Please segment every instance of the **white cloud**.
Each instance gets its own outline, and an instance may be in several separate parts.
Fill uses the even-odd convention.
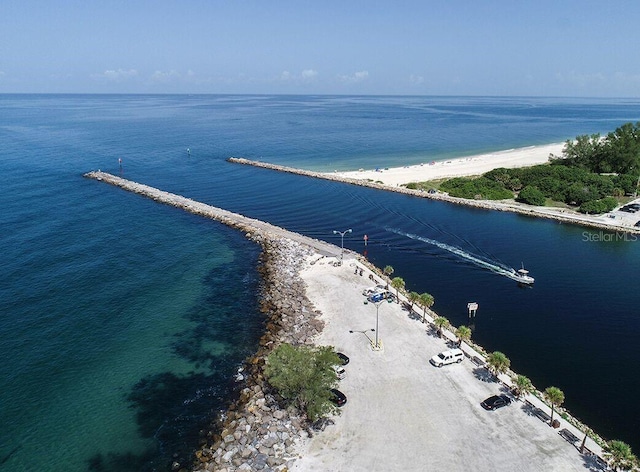
[[[181,77],[180,73],[174,70],[166,71],[160,71],[156,70],[151,76],[150,79],[152,82],[159,83],[165,83],[180,79]]]
[[[285,70],[280,75],[279,79],[284,82],[309,82],[314,80],[318,76],[318,72],[312,69],[306,69],[302,70],[300,74],[295,74]]]
[[[358,71],[351,75],[342,75],[338,76],[338,79],[343,82],[348,83],[356,83],[364,81],[368,79],[369,75],[368,71]]]
[[[120,82],[134,78],[138,76],[137,70],[133,69],[126,70],[120,69],[115,70],[111,69],[98,74],[92,74],[91,77],[96,80],[100,80],[114,82]]]
[[[409,81],[413,84],[419,85],[424,83],[424,79],[425,80],[423,76],[419,76],[412,74],[409,77]]]
[[[312,80],[316,77],[318,76],[318,72],[314,70],[310,69],[306,69],[302,71],[301,76],[303,80]]]

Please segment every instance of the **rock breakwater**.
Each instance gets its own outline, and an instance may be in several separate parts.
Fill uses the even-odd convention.
[[[284,408],[264,378],[263,372],[266,356],[280,343],[289,343],[294,345],[313,344],[313,339],[323,330],[323,323],[318,317],[319,313],[306,296],[306,286],[298,274],[303,264],[312,253],[319,258],[339,255],[340,248],[281,228],[177,195],[102,172],[88,172],[85,177],[104,182],[201,216],[213,219],[244,232],[246,237],[261,245],[262,251],[258,269],[262,279],[260,298],[261,311],[266,315],[266,330],[259,343],[259,351],[246,362],[239,376],[239,391],[237,399],[228,410],[213,422],[210,431],[202,431],[202,443],[196,452],[193,464],[172,463],[172,470],[183,472],[190,470],[195,472],[214,471],[224,472],[241,471],[282,471],[290,467],[295,458],[295,447],[310,434],[306,420],[297,411]]]
[[[389,191],[461,205],[488,210],[513,212],[527,216],[551,219],[559,222],[612,231],[636,234],[640,234],[640,228],[621,224],[617,221],[600,220],[596,217],[581,214],[574,211],[547,207],[536,207],[513,202],[465,199],[451,196],[445,193],[439,192],[431,193],[420,190],[411,189],[401,186],[393,187],[379,182],[363,179],[357,179],[326,173],[294,168],[241,158],[232,157],[227,159],[228,162],[263,168],[272,170],[339,182],[381,190]]]
[[[260,272],[265,282],[261,296],[261,308],[267,316],[267,330],[260,342],[260,349],[247,363],[244,369],[246,379],[239,398],[219,420],[212,430],[217,432],[207,434],[204,445],[196,452],[196,462],[192,470],[196,472],[213,471],[227,472],[238,471],[286,471],[296,459],[296,448],[309,434],[306,421],[297,411],[283,407],[263,377],[265,359],[274,347],[284,342],[296,345],[311,344],[323,327],[316,310],[306,296],[306,288],[298,273],[304,260],[314,252],[310,248],[285,238],[277,239],[264,238],[261,242],[264,249],[261,259]]]

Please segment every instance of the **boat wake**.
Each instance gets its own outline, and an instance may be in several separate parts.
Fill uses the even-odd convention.
[[[485,268],[495,273],[517,281],[521,281],[516,270],[496,261],[490,261],[478,255],[466,251],[458,247],[454,246],[432,239],[394,229],[386,228],[389,231],[402,236],[438,247],[471,262],[480,267]]]

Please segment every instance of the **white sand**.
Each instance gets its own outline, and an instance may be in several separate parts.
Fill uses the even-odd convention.
[[[375,170],[368,170],[341,172],[335,172],[334,175],[350,178],[380,181],[389,186],[395,186],[408,183],[463,176],[479,175],[499,167],[512,168],[530,166],[547,162],[550,154],[561,156],[564,143],[553,144],[515,149],[448,160],[403,167]]]

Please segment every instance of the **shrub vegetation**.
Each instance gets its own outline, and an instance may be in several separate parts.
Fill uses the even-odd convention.
[[[264,374],[270,385],[274,387],[287,404],[293,406],[306,413],[308,419],[312,422],[331,413],[339,413],[338,409],[330,400],[331,396],[330,389],[336,385],[338,380],[333,366],[340,365],[341,361],[332,348],[328,346],[314,348],[307,346],[294,346],[285,343],[280,345],[269,354],[265,367]]]
[[[477,178],[452,178],[441,183],[440,188],[453,196],[470,199],[481,199],[496,200],[513,198],[531,205],[544,205],[547,200],[561,202],[578,208],[581,213],[596,214],[610,211],[618,205],[618,198],[635,193],[640,174],[640,122],[625,124],[603,138],[599,134],[578,136],[575,140],[568,140],[564,146],[562,156],[550,156],[550,163],[531,167],[511,169],[499,168],[486,173]]]

